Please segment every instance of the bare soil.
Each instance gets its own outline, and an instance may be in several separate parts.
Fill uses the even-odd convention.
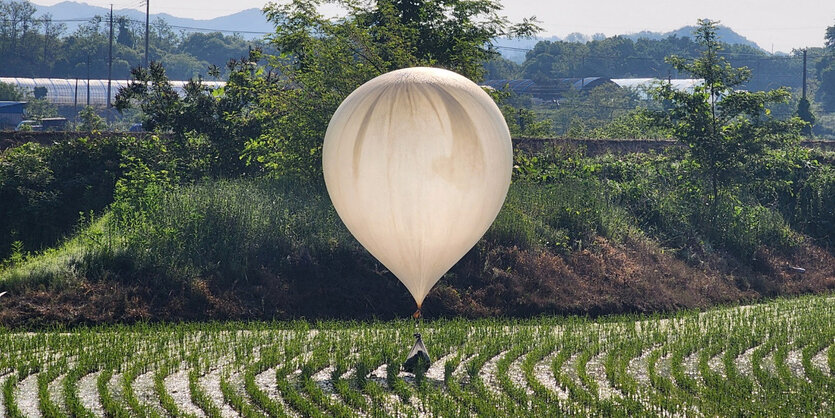
[[[835,258],[830,252],[806,243],[791,254],[779,254],[764,248],[757,253],[755,262],[742,262],[719,252],[704,255],[696,262],[687,262],[645,240],[628,239],[618,244],[599,237],[583,249],[564,254],[546,250],[525,250],[514,247],[488,247],[481,244],[469,252],[432,290],[422,306],[425,318],[506,316],[525,317],[547,314],[599,315],[621,313],[646,313],[705,308],[719,304],[746,303],[775,296],[826,292],[835,289]],[[12,328],[39,328],[58,324],[67,326],[148,321],[289,319],[386,319],[407,317],[414,309],[412,298],[395,276],[378,265],[364,265],[359,261],[348,269],[337,270],[333,261],[297,257],[293,269],[280,275],[267,271],[230,283],[211,277],[173,283],[149,273],[140,277],[82,278],[73,283],[16,290],[0,299],[0,326]],[[790,267],[803,267],[804,273]]]

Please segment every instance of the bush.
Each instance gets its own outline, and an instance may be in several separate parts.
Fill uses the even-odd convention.
[[[114,183],[119,174],[119,155],[117,149],[118,140],[114,138],[99,138],[94,140],[82,139],[58,143],[49,147],[31,143],[7,150],[0,155],[0,214],[0,259],[6,258],[10,251],[11,242],[20,240],[26,250],[35,251],[54,245],[61,238],[72,231],[79,219],[79,213],[101,210],[112,201]]]
[[[835,170],[830,166],[823,166],[812,172],[800,188],[794,213],[793,223],[797,229],[830,247],[835,246]]]
[[[291,257],[330,258],[334,253],[357,250],[359,246],[338,219],[321,185],[285,180],[242,179],[213,181],[196,185],[176,186],[155,191],[154,197],[139,210],[121,211],[114,221],[114,228],[123,235],[127,250],[140,266],[164,272],[166,276],[182,280],[191,277],[217,277],[229,282],[245,278],[263,268],[273,271],[280,271]]]

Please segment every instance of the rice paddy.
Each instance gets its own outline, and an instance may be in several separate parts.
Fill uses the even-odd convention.
[[[349,322],[268,322],[246,323],[146,324],[35,332],[0,331],[0,416],[16,417],[95,416],[253,417],[344,416],[559,416],[566,415],[715,416],[834,415],[835,393],[835,296],[827,295],[775,300],[764,304],[653,316],[617,316],[596,318],[548,317],[525,319],[406,321],[361,323]],[[418,328],[434,360],[428,371],[413,375],[400,369]]]

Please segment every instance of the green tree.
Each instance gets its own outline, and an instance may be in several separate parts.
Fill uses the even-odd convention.
[[[827,28],[825,36],[826,55],[819,64],[818,71],[820,86],[818,92],[818,96],[824,111],[835,112],[835,25]]]
[[[22,92],[15,85],[7,83],[0,82],[0,100],[7,101],[17,101],[22,100],[24,96]]]
[[[655,125],[668,129],[687,147],[688,157],[703,181],[713,209],[721,192],[744,182],[756,166],[753,162],[767,157],[770,150],[796,145],[803,122],[796,118],[777,120],[770,115],[768,105],[787,101],[791,94],[784,88],[756,93],[737,89],[751,77],[750,69],[732,67],[720,53],[722,47],[717,38],[716,32],[718,22],[700,19],[694,36],[703,49],[699,57],[690,59],[674,56],[668,57],[668,62],[677,69],[704,81],[691,92],[675,90],[668,82],[663,84],[652,93],[667,107],[662,111],[649,112]]]
[[[96,113],[95,109],[91,106],[85,106],[78,114],[80,122],[77,128],[81,131],[100,131],[106,128],[106,123],[104,119]]]
[[[145,129],[173,132],[176,136],[194,133],[211,143],[227,173],[240,172],[241,160],[254,167],[262,167],[276,174],[292,174],[312,178],[319,177],[322,139],[331,116],[343,99],[360,85],[378,75],[396,69],[418,65],[446,67],[477,81],[483,76],[485,61],[498,55],[491,41],[499,35],[529,35],[538,29],[531,19],[514,26],[498,14],[501,5],[495,0],[380,0],[369,9],[349,0],[337,1],[349,12],[345,18],[328,19],[318,13],[319,0],[295,0],[283,5],[272,3],[265,8],[266,17],[276,25],[276,32],[270,36],[270,44],[281,54],[266,57],[257,48],[242,60],[231,60],[227,66],[228,80],[225,88],[211,92],[198,79],[187,85],[185,97],[178,96],[169,85],[164,66],[158,63],[132,71],[135,82],[117,94],[117,109],[139,106],[146,116]],[[201,42],[218,38],[192,36],[189,48],[202,48]],[[219,77],[220,69],[215,66],[210,74]]]
[[[239,158],[243,150],[244,141],[248,138],[258,137],[263,130],[262,120],[252,116],[258,95],[272,90],[266,84],[278,82],[278,74],[263,74],[262,69],[254,70],[255,63],[260,59],[261,52],[257,49],[250,52],[250,56],[241,60],[232,60],[227,64],[229,74],[227,84],[221,89],[213,90],[203,84],[200,78],[193,79],[184,86],[184,95],[180,96],[170,84],[164,67],[160,62],[152,61],[148,68],[137,67],[132,70],[133,81],[117,93],[115,107],[121,112],[138,107],[144,116],[143,126],[146,131],[171,132],[185,148],[192,147],[191,151],[183,150],[186,157],[194,164],[208,169],[202,174],[223,175],[235,175],[244,171],[244,162]],[[213,69],[212,74],[219,75],[219,69]]]
[[[807,98],[804,97],[799,100],[797,108],[796,116],[807,124],[801,129],[801,133],[805,136],[811,136],[812,132],[812,127],[817,119],[811,110],[811,104]]]
[[[370,7],[350,0],[336,1],[347,10],[347,16],[339,19],[328,19],[317,12],[318,0],[295,0],[285,5],[272,3],[265,8],[267,18],[276,25],[276,32],[270,36],[271,44],[282,54],[269,61],[287,81],[283,83],[266,83],[267,90],[257,96],[257,102],[249,116],[259,120],[265,131],[247,143],[244,154],[248,162],[260,164],[279,174],[293,173],[308,177],[316,177],[321,169],[320,158],[322,140],[330,117],[344,98],[360,85],[378,75],[396,69],[415,66],[433,66],[447,68],[474,80],[480,80],[484,73],[484,62],[498,55],[491,42],[500,35],[526,36],[538,30],[532,18],[514,26],[498,14],[502,6],[495,0],[379,0]]]
[[[53,117],[58,115],[58,111],[56,106],[45,99],[41,99],[29,98],[24,114],[26,118],[39,120],[44,118]]]

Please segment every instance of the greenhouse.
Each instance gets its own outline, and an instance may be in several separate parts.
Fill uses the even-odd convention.
[[[0,77],[0,82],[14,85],[29,96],[35,96],[35,89],[39,87],[47,88],[44,98],[51,103],[60,106],[79,106],[89,105],[97,107],[107,107],[108,79],[90,79],[38,78]],[[120,88],[125,87],[129,84],[130,80],[111,80],[111,103],[115,103],[115,97]],[[169,81],[178,93],[183,94],[185,85],[189,81]],[[203,81],[204,85],[213,88],[221,87],[226,83],[215,81]]]

